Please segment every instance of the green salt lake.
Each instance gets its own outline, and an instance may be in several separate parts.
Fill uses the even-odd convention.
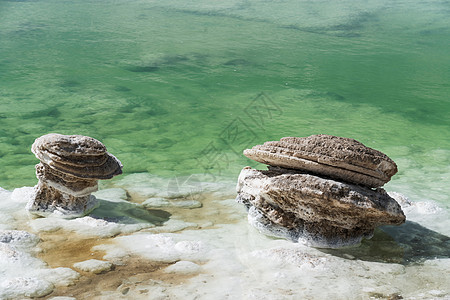
[[[436,255],[448,260],[448,237],[450,202],[450,1],[359,1],[261,0],[137,1],[0,0],[0,187],[10,190],[37,184],[34,167],[38,161],[29,149],[35,138],[51,132],[87,135],[100,140],[124,165],[123,174],[100,188],[118,187],[135,192],[137,199],[144,200],[146,184],[152,189],[172,193],[187,187],[202,189],[199,181],[233,186],[241,169],[246,166],[264,167],[244,157],[241,151],[254,145],[286,136],[305,136],[322,133],[353,138],[388,155],[397,163],[399,171],[384,188],[401,193],[417,204],[412,214],[414,222],[398,228],[381,231],[362,246],[327,258],[333,268],[342,264],[337,258],[354,256],[371,261],[377,256],[412,258],[420,260]],[[391,281],[414,299],[446,296],[447,291],[435,292],[446,279],[440,273],[446,264],[430,261],[422,266],[406,266],[400,278],[395,265],[362,267],[350,260],[340,275],[353,268],[358,279],[367,271],[368,287],[366,291],[340,277],[341,290],[359,290],[358,295],[367,295],[378,289],[386,291],[385,281]],[[213,240],[221,234],[230,244],[236,239],[246,240],[243,253],[272,244],[287,249],[292,246],[265,240],[256,233],[246,235],[245,220],[232,228],[228,219],[216,234],[200,230],[185,231],[177,238]],[[428,238],[419,243],[404,241],[383,244],[391,231],[403,237],[426,234]],[[269,271],[256,265],[243,270],[269,277]],[[221,217],[238,214],[234,206],[226,204]],[[205,205],[208,216],[219,204],[208,198]],[[149,243],[158,243],[157,229],[148,237]],[[123,237],[123,247],[136,236]],[[381,276],[384,267],[393,279]],[[313,288],[326,273],[319,274]],[[37,226],[36,232],[44,232],[46,228]],[[428,280],[437,286],[426,287]],[[33,220],[29,224],[49,222]],[[436,239],[440,248],[432,248]],[[318,286],[312,293],[325,289]]]
[[[304,136],[321,133],[351,137],[386,153],[399,163],[400,174],[412,168],[430,170],[433,185],[443,172],[448,175],[450,143],[450,108],[449,89],[450,67],[448,38],[449,4],[445,1],[362,2],[296,1],[198,1],[189,4],[181,1],[0,1],[0,163],[2,167],[0,186],[9,188],[35,184],[33,165],[37,162],[29,149],[36,137],[50,132],[90,135],[102,141],[123,162],[125,173],[146,172],[168,177],[198,173],[235,177],[243,165],[253,163],[239,155],[244,148],[284,136]]]

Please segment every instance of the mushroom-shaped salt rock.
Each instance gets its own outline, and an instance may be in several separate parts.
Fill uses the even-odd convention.
[[[321,134],[307,137],[287,137],[283,138],[279,141],[272,141],[266,142],[262,145],[258,145],[244,151],[244,155],[256,161],[270,165],[293,169],[297,169],[311,172],[315,174],[327,176],[339,180],[364,185],[370,187],[378,187],[382,186],[389,181],[392,176],[397,172],[397,166],[388,156],[374,149],[367,147],[361,143],[353,139]]]
[[[309,174],[279,168],[265,171],[255,170],[247,167],[242,170],[238,180],[238,194],[237,201],[246,205],[249,210],[249,222],[265,234],[303,242],[311,246],[325,248],[337,248],[357,244],[364,238],[370,238],[375,228],[380,225],[398,225],[405,222],[405,217],[399,204],[381,188],[374,190],[361,186],[323,178]]]
[[[365,146],[356,140],[328,135],[314,135],[305,138],[289,137],[283,138],[279,141],[267,142],[244,151],[244,155],[259,162],[270,165],[267,171],[254,170],[249,167],[244,168],[239,176],[237,188],[238,195],[236,200],[245,205],[249,211],[249,222],[262,232],[266,234],[304,242],[315,247],[335,248],[357,244],[365,237],[371,237],[376,226],[388,224],[397,225],[405,222],[405,217],[399,204],[381,188],[397,171],[396,165],[387,155]]]
[[[96,198],[90,194],[98,189],[97,180],[102,179],[109,179],[122,173],[122,164],[116,157],[109,153],[104,145],[99,141],[90,137],[78,135],[64,135],[52,133],[37,138],[30,149],[41,162],[36,165],[36,174],[39,181],[34,190],[34,194],[26,206],[27,210],[34,214],[45,216],[55,212],[64,217],[75,217],[87,214],[98,205]]]

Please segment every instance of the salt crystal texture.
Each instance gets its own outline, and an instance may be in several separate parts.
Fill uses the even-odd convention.
[[[76,263],[72,266],[77,269],[86,272],[91,272],[95,274],[98,274],[106,272],[111,270],[113,266],[114,265],[110,262],[93,259],[92,259],[85,261]]]

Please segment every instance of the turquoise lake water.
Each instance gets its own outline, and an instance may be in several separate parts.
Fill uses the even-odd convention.
[[[37,183],[33,167],[38,161],[29,150],[35,138],[51,132],[88,135],[100,140],[124,163],[124,173],[149,172],[166,178],[204,173],[212,180],[236,178],[244,165],[258,166],[241,155],[243,149],[285,136],[305,136],[322,133],[354,138],[387,154],[397,162],[400,171],[387,186],[416,199],[429,199],[449,208],[450,148],[450,45],[450,2],[446,1],[302,1],[231,0],[227,1],[66,1],[56,0],[0,1],[0,186],[8,189]]]

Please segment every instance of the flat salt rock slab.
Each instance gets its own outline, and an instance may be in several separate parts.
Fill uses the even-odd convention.
[[[64,163],[51,160],[48,163],[49,166],[57,170],[71,175],[77,177],[81,178],[104,179],[109,179],[117,175],[122,174],[122,169],[123,165],[115,156],[109,153],[105,153],[106,158],[105,162],[101,165],[97,166],[76,166]]]
[[[388,156],[377,150],[367,147],[361,143],[353,139],[322,134],[305,137],[285,137],[278,141],[272,141],[266,142],[262,145],[257,145],[250,149],[244,150],[244,155],[251,159],[271,166],[302,170],[348,182],[360,184],[371,187],[379,187],[387,183],[390,179],[397,171],[397,166]]]
[[[112,270],[113,266],[112,262],[98,260],[94,259],[89,260],[77,263],[76,262],[73,266],[77,269],[86,272],[90,272],[96,274],[104,273],[109,271]]]
[[[49,166],[53,169],[82,179],[88,178],[93,179],[109,179],[122,173],[122,164],[115,156],[107,152],[105,146],[99,141],[91,137],[78,135],[65,135],[52,133],[40,137],[36,139],[31,148],[32,151],[39,160]]]
[[[69,156],[65,156],[56,154],[44,149],[41,149],[34,154],[39,155],[38,158],[45,161],[50,160],[57,162],[59,162],[63,164],[70,165],[77,167],[92,166],[98,166],[102,165],[106,162],[107,158],[106,153],[99,155],[90,155],[82,156],[78,154],[73,155]]]
[[[44,153],[35,153],[36,157],[49,166],[53,169],[69,175],[69,177],[72,176],[83,179],[109,179],[113,177],[122,173],[122,169],[123,165],[115,156],[109,153],[104,153],[105,159],[104,164],[98,165],[74,165],[62,160],[53,160],[48,158],[50,157],[42,154]]]
[[[64,135],[55,133],[51,133],[42,136],[36,139],[32,146],[32,152],[35,154],[42,151],[46,151],[62,156],[72,156],[76,155],[87,156],[96,156],[104,154],[107,150],[105,146],[99,141],[91,137],[79,135]]]

